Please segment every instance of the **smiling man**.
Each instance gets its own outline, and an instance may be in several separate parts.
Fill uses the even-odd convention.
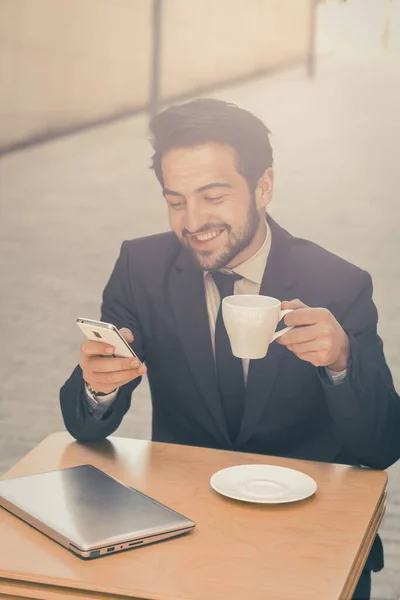
[[[166,201],[172,232],[125,242],[103,295],[102,319],[119,327],[145,366],[129,359],[110,358],[113,349],[100,342],[86,342],[82,345],[80,364],[61,390],[61,406],[66,428],[78,440],[91,441],[105,438],[116,430],[131,404],[131,394],[147,371],[153,404],[152,440],[363,466],[384,469],[400,457],[400,401],[394,387],[377,330],[377,312],[372,299],[372,282],[368,273],[306,240],[293,237],[265,213],[274,189],[273,155],[267,127],[251,113],[218,100],[199,100],[163,111],[152,121],[153,167]],[[295,327],[272,344],[265,359],[250,361],[233,357],[221,315],[221,297],[243,293],[268,295],[280,299],[283,308],[295,309],[285,317],[285,323]],[[356,592],[356,598],[369,598],[370,570],[380,570],[383,565],[382,545],[377,537]]]

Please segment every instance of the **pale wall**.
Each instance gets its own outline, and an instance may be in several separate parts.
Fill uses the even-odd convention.
[[[144,106],[149,102],[152,40],[152,0],[0,0],[0,148],[41,135],[64,130]],[[311,0],[164,0],[161,71],[161,93],[166,99],[217,83],[306,58],[308,51]]]
[[[307,58],[309,46],[311,0],[163,0],[163,10],[164,28],[162,42],[162,92],[166,97],[181,94],[191,90],[226,80],[230,80]]]
[[[0,145],[17,141],[44,132],[66,128],[108,116],[146,103],[148,98],[151,49],[151,0],[0,0]]]

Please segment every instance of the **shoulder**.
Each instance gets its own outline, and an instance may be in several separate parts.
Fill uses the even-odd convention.
[[[180,249],[180,243],[177,237],[171,230],[167,232],[160,233],[124,241],[122,245],[126,247],[127,251],[134,251],[138,249],[145,249],[150,250],[162,248],[165,249]]]
[[[316,302],[323,306],[324,300],[333,302],[350,301],[363,293],[372,296],[372,280],[368,272],[356,265],[315,243],[309,240],[293,236],[279,226],[274,228],[276,233],[285,249],[286,260],[289,264],[290,271],[296,280],[299,291],[307,300],[302,300],[311,305]]]
[[[305,239],[293,237],[291,252],[294,262],[297,262],[302,271],[305,270],[310,276],[330,280],[350,281],[359,277],[366,273],[363,269],[340,256],[311,241]]]
[[[171,263],[175,261],[181,249],[181,244],[176,236],[173,232],[162,233],[124,241],[121,248],[121,258],[125,259],[132,268],[136,267],[140,270],[156,269],[158,270],[167,268]]]

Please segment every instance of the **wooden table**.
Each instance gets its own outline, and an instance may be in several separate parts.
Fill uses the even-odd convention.
[[[6,478],[90,463],[198,522],[193,533],[161,543],[85,562],[4,510],[0,509],[0,593],[6,599],[85,600],[124,600],[131,598],[166,600],[320,600],[347,599],[351,596],[384,513],[387,477],[385,472],[345,466],[197,448],[112,437],[103,442],[89,445],[78,444],[66,433],[56,433],[47,438],[8,472]],[[237,464],[273,464],[299,469],[314,478],[319,486],[316,495],[304,501],[285,505],[254,505],[230,500],[214,492],[208,483],[211,476],[216,470]]]

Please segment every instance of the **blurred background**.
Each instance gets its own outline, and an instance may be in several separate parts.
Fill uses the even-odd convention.
[[[400,58],[400,0],[128,0],[0,0],[0,334],[0,474],[51,432],[63,429],[57,393],[77,362],[82,335],[74,323],[78,316],[98,318],[102,292],[123,240],[168,230],[166,210],[159,186],[149,168],[151,151],[148,141],[148,118],[165,105],[203,95],[233,102],[261,117],[271,130],[275,157],[276,185],[271,214],[293,234],[311,239],[372,273],[375,286],[374,296],[380,315],[379,330],[396,385],[400,390],[400,243],[399,228]],[[373,599],[386,600],[400,599],[400,465],[389,468],[389,503],[381,531],[386,553],[386,569],[373,578]],[[148,384],[144,380],[117,435],[149,439],[151,415]]]

